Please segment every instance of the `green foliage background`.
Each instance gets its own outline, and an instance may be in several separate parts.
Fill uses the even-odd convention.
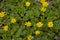
[[[51,1],[48,0],[46,1],[49,1],[50,4],[49,5],[47,8],[47,11],[44,13],[41,12],[40,9],[42,6],[40,3],[35,0],[8,0],[4,0],[3,4],[2,2],[3,6],[0,10],[1,11],[5,11],[7,15],[3,18],[0,18],[1,21],[5,23],[1,24],[0,22],[0,25],[2,25],[0,28],[0,40],[27,40],[27,35],[31,34],[34,38],[33,40],[52,40],[57,39],[55,40],[59,39],[60,35],[60,0],[49,0]],[[32,22],[32,26],[29,28],[25,27],[24,24],[26,21],[31,21]],[[54,23],[54,27],[52,28],[48,28],[47,26],[47,22],[50,22],[48,21],[53,21]],[[40,21],[44,23],[42,24],[44,24],[42,28],[37,28],[35,24]],[[17,21],[16,23],[12,24],[10,23],[11,17],[15,17]],[[35,36],[34,33],[35,30],[39,30],[42,31],[40,35],[39,36]],[[6,32],[3,31],[3,26],[5,25],[9,25],[9,30]],[[27,1],[29,1],[31,3],[30,7],[26,7],[25,4]],[[6,20],[5,22],[3,21]]]

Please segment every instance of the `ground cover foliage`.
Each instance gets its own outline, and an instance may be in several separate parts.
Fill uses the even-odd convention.
[[[46,3],[46,6],[44,3],[45,7],[43,7],[47,9],[45,10],[46,9],[41,9],[43,6],[42,7],[43,3],[39,2],[42,0],[0,0],[0,40],[60,40],[60,0],[44,0],[49,3]]]

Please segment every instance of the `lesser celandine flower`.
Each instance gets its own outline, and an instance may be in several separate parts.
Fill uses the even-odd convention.
[[[31,22],[27,21],[29,22],[25,22],[25,24],[28,28],[29,27],[31,26]]]
[[[36,36],[40,34],[40,31],[35,31],[35,34]]]
[[[32,40],[33,38],[30,34],[27,38],[27,40]]]
[[[53,27],[53,25],[54,25],[52,21],[50,22],[48,22],[48,27]]]
[[[3,27],[4,31],[8,31],[8,25],[6,25]]]
[[[4,17],[5,16],[5,12],[0,12],[0,17]]]
[[[25,4],[28,8],[30,6],[30,2],[26,2]]]
[[[40,0],[40,4],[41,3],[45,2],[45,0]]]
[[[45,2],[42,3],[43,8],[44,7],[46,7],[50,4],[49,3],[45,1]]]
[[[43,23],[42,22],[38,22],[36,25],[38,26],[36,27],[42,27],[43,25]]]
[[[47,11],[46,10],[45,6],[44,8],[43,6],[40,10],[43,12]]]
[[[11,23],[15,23],[16,21],[17,20],[13,17],[11,20]]]

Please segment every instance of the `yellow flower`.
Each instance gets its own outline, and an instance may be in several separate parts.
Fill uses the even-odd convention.
[[[48,27],[53,27],[54,23],[53,25],[53,22],[48,22]]]
[[[43,12],[47,11],[46,10],[46,8],[42,7],[41,10]]]
[[[27,40],[32,40],[33,38],[30,34],[27,38]]]
[[[50,4],[47,2],[43,2],[42,5],[44,7],[46,7]]]
[[[4,17],[5,16],[5,12],[1,12],[0,15],[0,17]]]
[[[29,22],[25,22],[25,24],[28,28],[29,27],[31,26],[31,22],[27,21]]]
[[[6,25],[3,27],[4,31],[8,31],[8,26]]]
[[[25,4],[28,8],[30,6],[30,2],[26,2]]]
[[[40,4],[41,3],[45,2],[45,0],[40,0]]]
[[[35,31],[35,35],[39,35],[40,33],[40,31]]]
[[[16,21],[15,17],[14,19],[13,17],[11,20],[11,23],[15,23]]]
[[[38,26],[36,27],[42,27],[43,25],[43,23],[42,22],[38,22],[36,25]]]

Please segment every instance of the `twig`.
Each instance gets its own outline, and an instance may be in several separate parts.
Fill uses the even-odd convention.
[[[4,0],[0,0],[0,10],[3,6]]]
[[[11,15],[7,17],[0,25],[0,27],[7,22],[8,18],[10,18],[13,14],[14,13],[10,14]]]

